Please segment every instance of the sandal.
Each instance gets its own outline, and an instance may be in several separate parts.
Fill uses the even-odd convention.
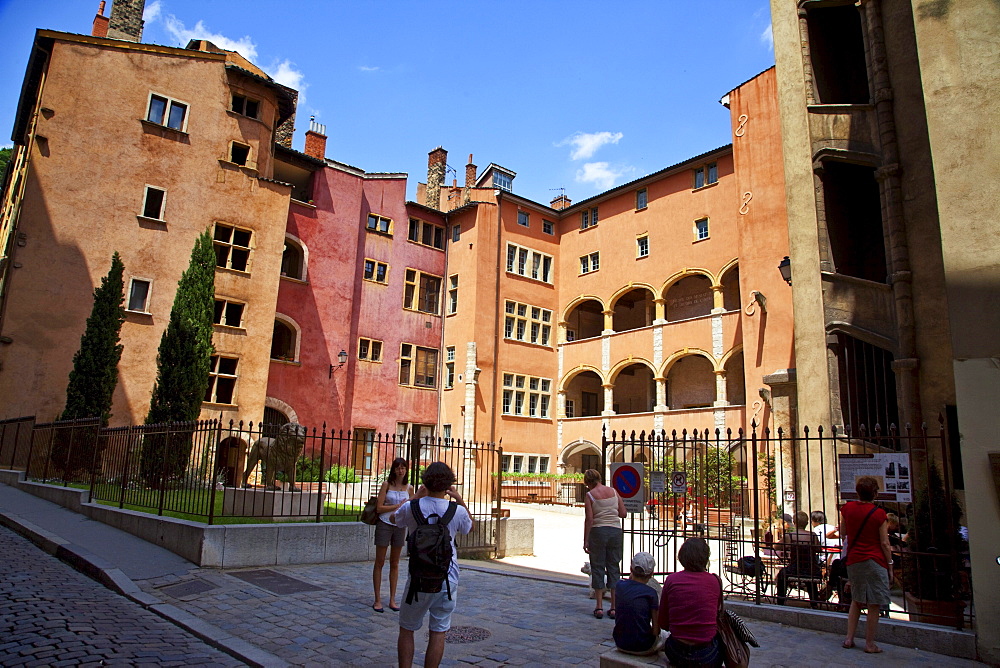
[[[599,608],[593,611],[593,616],[598,619],[602,619],[604,615],[603,610]]]
[[[607,616],[612,620],[616,619],[616,612],[614,608],[610,608],[608,611]]]

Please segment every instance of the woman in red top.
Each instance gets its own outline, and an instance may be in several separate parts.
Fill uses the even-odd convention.
[[[858,478],[855,485],[859,500],[846,503],[841,508],[841,535],[847,539],[846,554],[846,565],[852,593],[852,601],[849,613],[847,634],[842,646],[847,649],[854,647],[854,638],[860,616],[862,606],[867,606],[865,653],[878,653],[882,651],[874,642],[881,607],[890,605],[889,584],[894,576],[886,512],[872,503],[879,488],[878,480],[870,475]]]
[[[722,595],[721,581],[714,575],[707,572],[710,554],[709,546],[703,538],[690,538],[681,546],[677,556],[685,570],[668,575],[663,585],[658,614],[658,626],[671,632],[664,645],[664,651],[671,665],[688,668],[703,667],[718,667],[722,665],[723,656],[717,634],[717,617]]]

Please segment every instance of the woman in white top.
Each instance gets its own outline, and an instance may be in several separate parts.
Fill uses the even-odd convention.
[[[605,587],[610,589],[611,606],[607,615],[613,620],[616,615],[615,606],[616,602],[615,585],[621,576],[620,567],[623,551],[623,533],[620,520],[627,516],[623,501],[614,489],[602,484],[600,474],[591,468],[584,473],[584,482],[588,490],[585,500],[585,518],[584,551],[590,555],[592,587],[595,591],[597,606],[592,614],[599,619],[603,617],[603,596]]]
[[[378,613],[384,612],[381,599],[381,590],[382,572],[387,550],[391,546],[389,575],[390,593],[390,610],[399,611],[397,588],[400,558],[406,535],[406,528],[394,526],[391,519],[392,513],[413,497],[414,493],[413,488],[408,482],[408,464],[404,458],[396,458],[392,463],[388,477],[382,484],[377,495],[377,509],[379,520],[376,525],[375,536],[376,556],[373,568],[374,602],[371,608]]]

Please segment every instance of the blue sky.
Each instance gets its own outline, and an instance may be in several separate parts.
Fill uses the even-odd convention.
[[[774,64],[768,0],[568,2],[389,0],[285,0],[279,3],[250,0],[147,0],[144,42],[183,46],[190,38],[204,38],[244,54],[278,80],[301,91],[294,148],[301,150],[310,114],[327,127],[328,157],[374,172],[408,172],[410,198],[426,175],[427,152],[444,145],[461,184],[469,152],[481,170],[492,161],[517,172],[515,193],[546,204],[563,189],[574,202],[731,142],[728,112],[718,101],[727,91]],[[7,93],[0,100],[0,146],[8,146],[17,99],[35,27],[88,34],[99,0],[0,0],[0,20],[6,43],[0,57],[0,82]]]

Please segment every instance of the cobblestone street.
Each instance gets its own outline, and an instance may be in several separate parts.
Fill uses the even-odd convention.
[[[34,546],[28,541],[5,528],[0,529],[0,604],[0,666],[120,665],[139,666],[236,666],[242,664],[136,604],[114,593]]]

